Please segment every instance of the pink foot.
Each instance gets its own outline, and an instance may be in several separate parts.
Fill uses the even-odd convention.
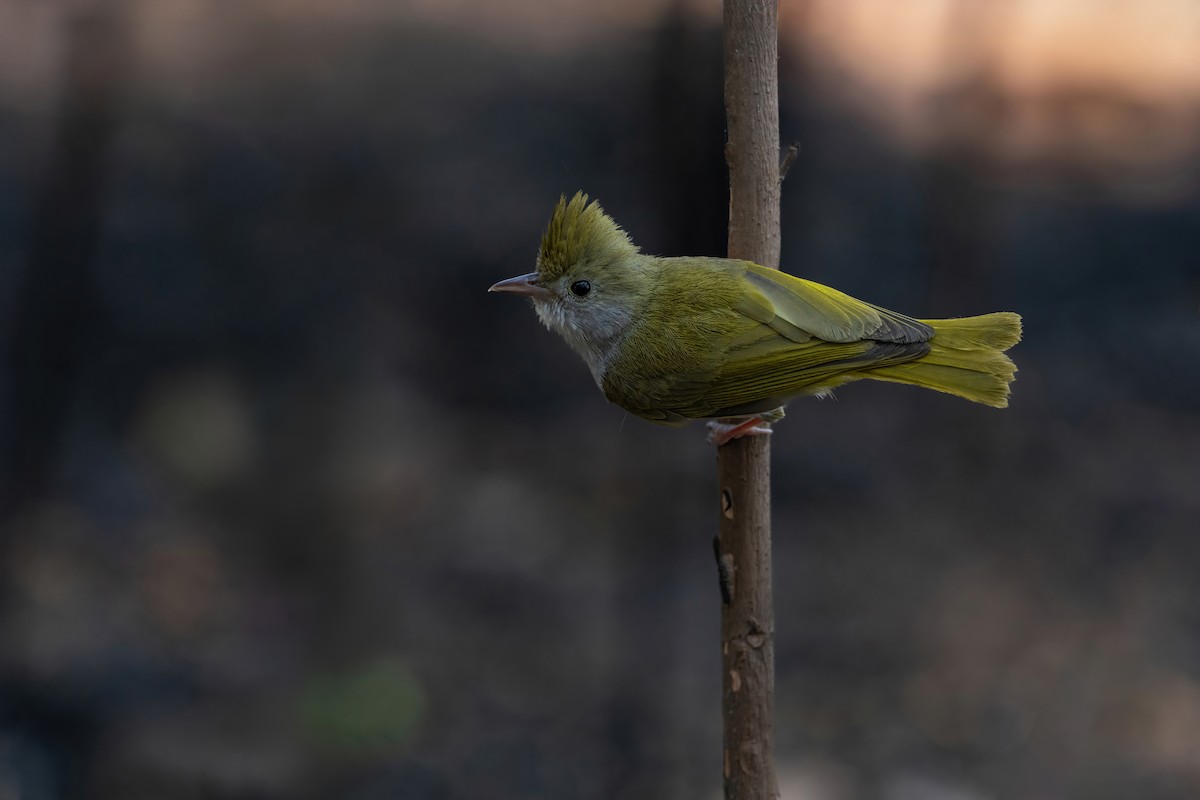
[[[733,424],[712,421],[708,423],[709,430],[708,439],[710,443],[720,447],[735,439],[755,435],[772,435],[772,430],[769,425],[764,423],[761,417],[756,416],[739,423]]]

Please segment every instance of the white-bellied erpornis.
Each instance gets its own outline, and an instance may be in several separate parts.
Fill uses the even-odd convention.
[[[587,364],[606,398],[643,419],[675,426],[696,419],[723,420],[713,431],[718,445],[741,435],[770,431],[762,422],[782,416],[778,409],[794,397],[823,394],[850,381],[870,379],[922,386],[997,408],[1007,407],[1016,367],[1003,352],[1021,340],[1021,317],[1008,311],[955,319],[915,319],[854,298],[835,289],[746,261],[711,257],[658,257],[642,254],[618,225],[581,192],[568,201],[561,197],[541,241],[535,272],[499,282],[489,290],[529,296],[542,323],[560,334]]]

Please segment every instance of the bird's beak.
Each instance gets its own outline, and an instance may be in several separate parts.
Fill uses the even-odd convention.
[[[550,296],[550,291],[538,283],[538,274],[534,272],[500,281],[490,287],[488,292],[506,292],[535,298],[546,297]]]

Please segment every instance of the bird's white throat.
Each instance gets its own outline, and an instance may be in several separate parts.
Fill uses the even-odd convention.
[[[632,320],[632,315],[626,308],[615,304],[593,303],[586,306],[573,307],[558,298],[535,299],[534,306],[539,318],[547,328],[556,332],[585,360],[598,386],[602,384],[603,378]]]

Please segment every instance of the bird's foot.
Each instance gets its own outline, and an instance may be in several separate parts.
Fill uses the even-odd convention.
[[[707,438],[708,442],[719,447],[724,445],[733,440],[747,436],[764,435],[772,435],[772,430],[769,424],[760,416],[756,416],[737,423],[728,423],[717,421],[708,422],[709,433]]]

